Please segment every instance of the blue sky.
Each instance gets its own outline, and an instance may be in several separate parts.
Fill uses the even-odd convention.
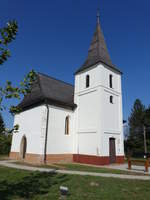
[[[145,105],[149,105],[150,103],[149,81],[150,73],[150,61],[149,57],[150,49],[150,28],[149,24],[150,18],[150,14],[149,10],[150,4],[150,0],[128,0],[124,1],[116,0],[62,0],[51,1],[53,0],[12,0],[1,1],[0,16],[0,28],[10,19],[17,19],[19,26],[19,31],[16,40],[9,46],[12,53],[11,58],[0,67],[0,84],[4,84],[7,80],[11,80],[15,85],[32,69],[45,73],[70,83],[74,83],[74,78],[73,74],[78,67],[83,63],[87,54],[90,42],[94,32],[96,23],[96,12],[98,7],[100,7],[100,14],[101,24],[110,55],[114,64],[118,66],[123,72],[122,86],[123,90],[123,103],[124,119],[128,118],[133,103],[136,98],[140,98]],[[7,112],[2,112],[6,123],[9,128],[12,124],[13,119]],[[9,104],[14,102],[8,102]]]

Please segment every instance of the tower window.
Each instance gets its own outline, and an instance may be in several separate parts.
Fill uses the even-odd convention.
[[[112,88],[113,88],[113,77],[110,73],[109,78],[109,87]]]
[[[86,75],[86,87],[87,89],[90,85],[90,76],[88,75]]]
[[[110,96],[110,103],[114,104],[113,103],[113,96]]]
[[[69,135],[69,116],[67,116],[65,120],[65,135]]]

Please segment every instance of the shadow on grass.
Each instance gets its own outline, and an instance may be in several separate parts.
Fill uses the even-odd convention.
[[[42,195],[48,193],[53,185],[59,185],[63,183],[68,180],[67,176],[65,175],[58,175],[54,173],[46,173],[34,172],[36,173],[31,173],[31,174],[21,179],[12,181],[13,180],[9,180],[1,181],[0,184],[0,200],[7,200],[15,198],[13,197],[21,198],[30,199],[36,196],[37,195]]]

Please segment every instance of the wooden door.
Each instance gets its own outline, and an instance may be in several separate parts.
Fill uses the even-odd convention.
[[[116,161],[116,151],[115,142],[115,138],[110,138],[109,141],[109,155],[110,163],[115,163]]]

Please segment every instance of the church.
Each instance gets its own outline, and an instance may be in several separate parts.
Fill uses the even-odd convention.
[[[61,80],[58,80],[50,76],[39,73],[30,93],[26,95],[19,105],[22,109],[21,113],[15,115],[14,124],[18,124],[19,128],[18,132],[14,132],[13,135],[10,156],[11,159],[15,159],[33,163],[70,162],[74,162],[99,165],[105,165],[113,163],[124,163],[123,128],[122,105],[122,97],[121,80],[122,72],[113,64],[107,49],[100,23],[99,15],[98,14],[96,28],[88,52],[87,58],[81,67],[77,69],[74,75],[74,86]]]

